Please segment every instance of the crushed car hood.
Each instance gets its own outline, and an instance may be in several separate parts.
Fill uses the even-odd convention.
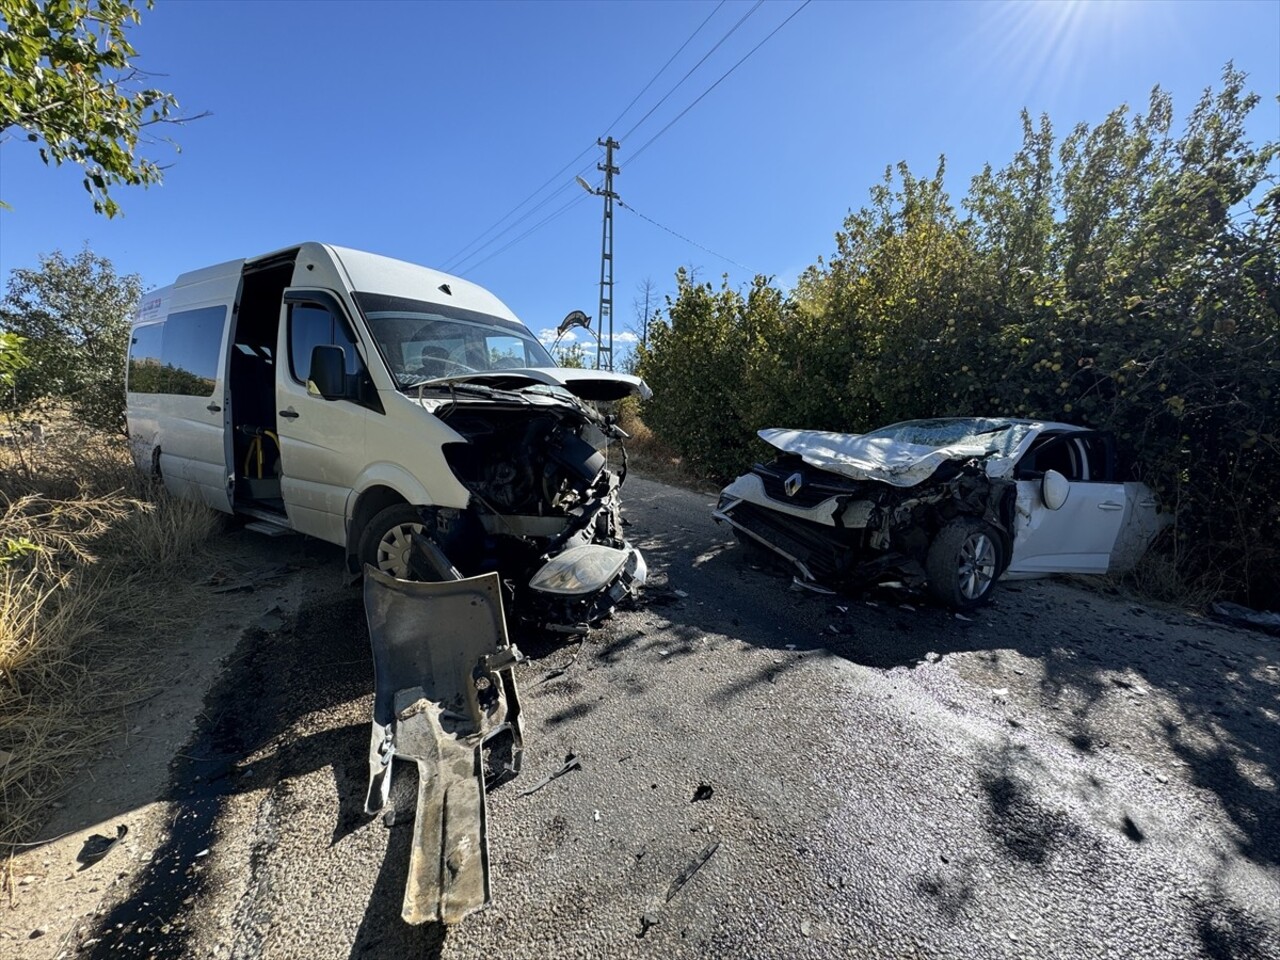
[[[524,368],[477,372],[438,378],[431,383],[475,383],[502,390],[516,390],[533,385],[561,386],[581,399],[592,401],[611,401],[635,394],[646,400],[652,396],[652,391],[643,380],[635,376],[603,370],[556,367],[543,368]]]
[[[885,438],[831,432],[794,430],[772,428],[759,431],[760,438],[783,452],[798,455],[808,465],[856,480],[875,480],[901,487],[915,486],[931,477],[940,464],[948,460],[965,460],[989,455],[996,451],[981,444],[970,443],[941,448],[906,443]]]

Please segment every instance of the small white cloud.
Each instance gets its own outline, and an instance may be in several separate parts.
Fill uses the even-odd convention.
[[[624,344],[634,344],[639,342],[638,335],[630,331],[622,331],[614,334],[614,340],[615,344],[621,343]]]
[[[538,340],[545,346],[549,347],[559,341],[559,346],[565,346],[576,342],[578,338],[578,333],[574,330],[569,330],[561,337],[555,328],[545,328],[538,332]]]

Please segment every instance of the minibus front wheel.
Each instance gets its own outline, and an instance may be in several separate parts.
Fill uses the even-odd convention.
[[[367,564],[397,579],[412,579],[409,558],[413,534],[425,534],[425,529],[419,509],[404,503],[397,503],[387,507],[375,515],[365,527],[361,535],[357,552],[361,565]]]

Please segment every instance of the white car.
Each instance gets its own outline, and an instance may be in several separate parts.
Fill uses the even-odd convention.
[[[925,588],[940,602],[961,610],[986,601],[997,579],[1061,573],[1101,574],[1121,572],[1133,567],[1163,524],[1153,492],[1144,483],[1121,480],[1110,434],[1063,423],[1001,418],[940,418],[902,422],[861,435],[766,428],[758,435],[780,452],[775,460],[737,478],[722,491],[714,517],[731,525],[745,545],[767,549],[792,564],[802,581],[844,590],[890,580]]]

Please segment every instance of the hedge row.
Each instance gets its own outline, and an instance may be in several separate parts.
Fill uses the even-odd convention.
[[[833,254],[810,267],[789,293],[762,276],[745,292],[693,282],[685,271],[639,358],[639,368],[656,393],[643,412],[646,423],[700,472],[719,479],[734,475],[766,452],[754,434],[761,427],[784,426],[859,432],[897,420],[936,415],[1011,415],[1068,421],[1113,430],[1131,473],[1155,487],[1177,521],[1162,548],[1185,581],[1210,581],[1253,604],[1280,603],[1280,190],[1275,184],[1276,143],[1253,144],[1244,123],[1260,98],[1245,91],[1245,77],[1228,64],[1220,89],[1207,91],[1175,135],[1171,99],[1157,87],[1144,114],[1118,108],[1096,127],[1078,126],[1058,141],[1047,118],[1023,116],[1023,146],[1006,166],[976,175],[958,209],[943,186],[944,163],[927,179],[901,165],[871,191],[871,203],[846,217]]]

